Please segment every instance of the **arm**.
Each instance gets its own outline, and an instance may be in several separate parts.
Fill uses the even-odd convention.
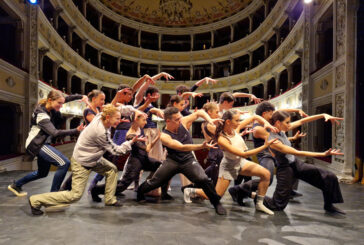
[[[185,100],[190,99],[188,98],[192,96],[194,99],[196,96],[200,97],[204,95],[202,93],[190,92],[185,92],[180,96]]]
[[[294,141],[298,139],[306,136],[306,133],[300,133],[300,131],[298,130],[295,135],[296,136],[290,137],[288,137],[289,142],[290,141]]]
[[[257,120],[259,123],[264,125],[264,128],[268,128],[272,130],[272,131],[276,131],[276,128],[274,127],[267,121],[262,117],[258,115],[254,115],[254,116],[248,118],[241,122],[236,131],[239,132],[240,132],[241,129],[246,127],[246,126],[250,124],[255,120]]]
[[[170,79],[174,79],[174,77],[169,74],[165,72],[162,72],[152,77],[153,80],[156,81],[160,79],[162,77],[163,77],[168,81]]]
[[[338,120],[343,120],[343,118],[334,117],[327,114],[317,114],[319,115],[315,115],[304,118],[296,121],[292,123],[291,124],[289,130],[291,130],[300,126],[304,124],[305,123],[311,122],[316,120],[324,118],[326,122],[327,121],[330,120],[333,124],[335,121],[338,125],[339,124]]]
[[[164,119],[164,112],[161,110],[157,108],[152,108],[148,111],[153,114],[154,114],[159,117],[163,119]]]
[[[269,137],[269,134],[265,128],[261,126],[256,126],[255,128],[254,126],[253,132],[253,136],[256,138],[263,139],[267,139],[265,138]]]
[[[155,82],[150,78],[150,76],[148,75],[144,75],[144,81],[146,78],[146,80],[143,85],[141,85],[140,89],[138,91],[135,96],[134,105],[135,106],[137,106],[142,102],[145,92],[150,85]]]
[[[148,99],[147,99],[144,104],[138,107],[137,109],[144,112],[149,105],[150,105],[151,101]]]
[[[132,87],[132,93],[134,94],[142,85],[147,77],[147,76],[149,77],[148,75],[144,75],[135,82]]]
[[[203,110],[198,110],[198,111],[191,114],[182,118],[181,121],[181,122],[186,129],[189,129],[194,121],[201,117],[207,121],[208,122],[212,124],[214,122],[207,113]]]
[[[301,117],[308,117],[308,116],[303,110],[299,109],[282,109],[279,111],[284,111],[290,113],[299,113]]]
[[[313,152],[305,151],[301,151],[297,150],[294,148],[283,144],[282,142],[278,141],[276,142],[270,146],[273,149],[280,152],[285,154],[289,154],[299,156],[318,157],[322,157],[326,155],[323,153]]]
[[[39,113],[37,116],[37,123],[40,128],[49,135],[53,137],[64,136],[70,135],[74,135],[76,134],[83,129],[83,128],[79,130],[79,127],[74,129],[66,130],[60,130],[56,129],[52,122],[51,122],[49,117],[47,114],[43,113]]]
[[[158,134],[156,138],[155,136],[155,139],[147,145],[146,150],[149,154],[150,151],[158,140],[159,140],[161,135],[160,131],[158,131]]]
[[[213,79],[212,79],[208,77],[205,77],[194,84],[193,87],[191,87],[190,91],[193,92],[205,82],[207,83],[205,84],[210,84],[208,83],[214,84],[218,81]]]
[[[222,148],[223,149],[233,154],[241,157],[246,158],[250,156],[255,155],[260,152],[267,148],[275,139],[265,143],[264,145],[259,147],[252,150],[245,151],[245,152],[240,149],[233,146],[230,143],[225,137],[221,136],[219,136],[218,139],[218,143]]]
[[[182,144],[178,141],[171,138],[168,134],[162,133],[160,138],[162,142],[163,145],[169,148],[180,151],[192,151],[199,150],[205,148],[204,144]]]
[[[94,118],[96,116],[94,114],[90,113],[86,116],[87,121],[91,122]]]
[[[109,131],[107,131],[106,136],[107,137],[103,136],[105,137],[100,141],[99,139],[99,144],[104,147],[104,149],[114,155],[123,155],[127,153],[127,152],[131,150],[132,140],[126,141],[121,144],[122,145],[117,145],[111,140]]]
[[[233,93],[233,95],[235,98],[240,97],[247,97],[251,100],[249,101],[254,101],[255,105],[257,103],[259,103],[263,100],[261,99],[256,97],[255,95],[246,93],[236,92],[237,93]]]
[[[80,100],[84,98],[84,97],[83,95],[75,94],[73,95],[69,95],[65,97],[65,103],[72,102],[70,101]],[[85,97],[87,97],[86,95]]]

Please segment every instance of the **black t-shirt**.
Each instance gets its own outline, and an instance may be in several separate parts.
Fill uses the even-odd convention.
[[[84,122],[85,120],[85,125],[86,127],[89,123],[90,125],[90,121],[87,120],[87,116],[90,114],[96,115],[98,113],[94,111],[90,108],[86,108],[83,112]]]
[[[172,138],[173,139],[178,141],[183,144],[193,144],[193,141],[191,136],[188,130],[181,124],[180,125],[177,132],[178,133],[173,133],[165,129],[164,128],[163,132],[171,136]],[[168,157],[175,161],[179,163],[183,163],[189,160],[194,159],[194,156],[191,151],[180,151],[167,147],[166,147],[168,155],[166,156]]]

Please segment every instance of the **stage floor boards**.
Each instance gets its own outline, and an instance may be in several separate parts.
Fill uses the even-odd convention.
[[[341,185],[345,203],[337,206],[347,212],[347,216],[326,214],[323,208],[323,199],[321,191],[303,182],[299,183],[299,190],[304,196],[290,202],[288,206],[284,212],[276,212],[274,216],[270,216],[255,212],[253,202],[248,201],[246,207],[240,207],[233,203],[228,192],[224,195],[222,202],[228,211],[228,216],[218,216],[208,201],[200,203],[184,204],[178,175],[173,178],[171,195],[176,199],[168,202],[149,202],[145,204],[139,204],[134,201],[136,193],[131,190],[126,190],[123,199],[125,203],[123,207],[106,207],[102,204],[91,203],[91,198],[86,192],[79,202],[72,204],[65,212],[51,213],[38,217],[31,216],[27,197],[15,197],[7,188],[12,180],[24,176],[26,172],[14,171],[0,174],[0,244],[37,244],[67,245],[74,244],[187,244],[191,245],[204,244],[212,245],[233,244],[269,244],[273,245],[290,244],[354,244],[364,244],[364,185]],[[25,185],[23,189],[28,192],[28,196],[49,191],[53,176],[51,172],[48,177]],[[269,189],[268,195],[272,194],[275,183]]]

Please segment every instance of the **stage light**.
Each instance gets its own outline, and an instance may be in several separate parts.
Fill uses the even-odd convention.
[[[308,4],[312,2],[312,0],[304,0],[304,3]]]
[[[31,4],[37,4],[38,2],[38,0],[29,0],[27,1]]]

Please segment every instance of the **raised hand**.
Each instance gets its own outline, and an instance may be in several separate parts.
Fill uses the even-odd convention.
[[[271,139],[273,140],[268,140],[268,137],[266,137],[264,145],[267,146],[269,146],[278,140],[277,138]]]
[[[242,137],[249,134],[254,132],[254,130],[253,129],[245,128],[245,130],[241,133],[240,134]]]
[[[341,120],[344,120],[344,118],[334,117],[328,114],[324,114],[324,116],[325,122],[330,121],[333,125],[335,122],[338,126],[339,125]]]
[[[268,123],[265,123],[264,126],[265,129],[270,129],[271,133],[272,132],[278,133],[279,131],[277,128]]]
[[[301,117],[308,117],[308,113],[307,115],[303,110],[299,109],[298,113],[299,113]]]
[[[165,72],[162,72],[160,73],[162,76],[163,77],[168,81],[169,79],[173,79],[175,78],[171,75]]]
[[[83,95],[81,101],[85,103],[86,103],[86,105],[90,107],[91,105],[87,96],[85,95]]]
[[[77,131],[80,132],[85,128],[85,126],[82,122],[77,128]]]
[[[203,144],[203,148],[205,148],[212,149],[210,148],[215,149],[217,149],[217,143],[214,143],[213,145],[213,141],[207,142],[208,141],[204,141]]]
[[[297,140],[297,139],[305,137],[307,134],[305,133],[300,133],[299,129],[293,137],[293,140]]]
[[[207,77],[205,77],[204,80],[207,86],[210,82],[210,84],[216,84],[217,82],[217,80]]]
[[[261,103],[263,99],[259,98],[258,99],[255,95],[251,94],[250,99],[250,101],[252,101],[256,104],[260,103],[260,101]]]
[[[198,97],[202,97],[203,95],[203,93],[200,93],[192,92],[191,95],[193,98]]]
[[[147,138],[145,136],[137,135],[139,136],[135,136],[131,141],[131,143],[135,143],[136,141],[145,142],[147,141]]]
[[[330,148],[330,149],[326,151],[322,154],[324,154],[324,156],[337,155],[344,155],[344,153],[340,152],[340,149],[334,149]]]
[[[153,78],[148,75],[144,75],[146,76],[146,82],[150,83],[149,84],[154,85],[157,83],[155,82],[157,81],[153,80]]]

